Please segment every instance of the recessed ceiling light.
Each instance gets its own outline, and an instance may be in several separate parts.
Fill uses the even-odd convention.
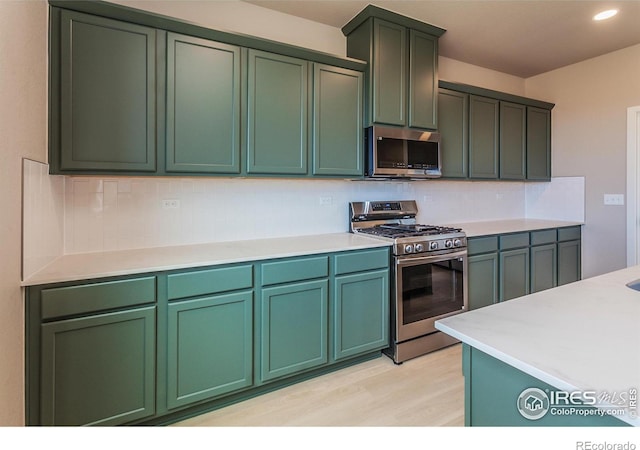
[[[610,18],[614,16],[618,13],[618,9],[611,9],[609,10],[603,11],[597,14],[593,17],[593,20],[598,21],[605,20]]]

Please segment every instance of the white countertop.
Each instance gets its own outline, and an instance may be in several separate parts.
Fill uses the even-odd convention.
[[[22,286],[27,286],[51,283],[170,270],[287,257],[389,246],[389,242],[350,233],[335,233],[330,234],[212,243],[106,252],[65,255],[59,258],[32,276],[22,282]]]
[[[625,286],[629,282],[640,279],[640,265],[544,291],[436,321],[436,328],[479,350],[559,389],[567,391],[586,390],[626,393],[631,387],[640,390],[640,293]],[[635,426],[640,426],[640,419],[628,415],[619,418]]]
[[[472,237],[497,234],[501,234],[525,231],[532,231],[544,229],[565,227],[583,225],[583,222],[575,222],[554,220],[532,219],[508,219],[506,220],[499,220],[483,221],[451,224],[451,225],[462,229],[468,237]]]

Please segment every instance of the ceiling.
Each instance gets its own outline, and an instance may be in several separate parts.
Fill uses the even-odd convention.
[[[590,0],[403,0],[369,1],[347,0],[243,0],[249,3],[336,27],[341,28],[369,3],[448,30],[440,39],[440,55],[479,66],[525,78],[640,43],[640,0],[606,1]],[[621,11],[614,18],[601,22],[594,22],[591,17],[598,12],[615,7]]]

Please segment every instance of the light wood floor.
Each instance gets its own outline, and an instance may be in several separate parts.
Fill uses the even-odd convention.
[[[325,426],[348,427],[371,426],[464,426],[463,400],[464,394],[464,384],[461,367],[461,345],[459,344],[396,365],[385,356],[284,388],[231,406],[180,422],[173,426],[194,427],[217,426],[223,427],[248,426],[262,427],[267,426]]]

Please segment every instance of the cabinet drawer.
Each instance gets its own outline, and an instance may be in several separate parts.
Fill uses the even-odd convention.
[[[519,233],[503,235],[499,236],[499,244],[501,250],[514,248],[518,248],[525,247],[529,246],[529,232]]]
[[[490,237],[470,238],[467,241],[467,247],[468,255],[480,254],[485,253],[496,252],[498,249],[498,236],[488,236]]]
[[[121,308],[155,302],[156,298],[156,289],[155,276],[142,278],[104,282],[100,283],[56,288],[43,290],[41,295],[42,305],[42,319],[48,319],[58,317],[83,314],[112,309]]]
[[[328,277],[328,256],[321,256],[319,257],[303,258],[281,261],[270,262],[262,264],[262,284],[263,286],[290,282],[323,277]]]
[[[242,266],[226,267],[207,270],[184,273],[173,274],[168,276],[168,299],[170,300],[242,289],[251,288],[253,285],[253,265],[244,265]]]
[[[577,240],[581,238],[581,226],[573,226],[575,227],[558,228],[558,241],[560,242],[562,241]]]
[[[368,251],[361,251],[335,255],[335,268],[334,270],[336,275],[383,268],[388,268],[390,264],[388,248]]]
[[[535,231],[531,232],[531,245],[540,245],[552,243],[556,242],[557,233],[556,229],[552,229],[548,230]]]

